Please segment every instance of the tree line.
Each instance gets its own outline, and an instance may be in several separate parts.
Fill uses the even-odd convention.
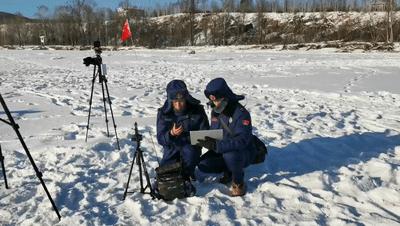
[[[189,11],[190,7],[194,7],[197,12],[247,12],[247,13],[263,11],[264,12],[290,13],[297,12],[327,12],[338,11],[347,12],[354,11],[359,12],[372,10],[376,7],[381,10],[385,10],[392,1],[393,9],[398,10],[397,1],[391,0],[304,0],[298,1],[300,0],[179,0],[177,3],[168,5],[163,9],[158,9],[157,15],[163,15]]]
[[[289,0],[179,0],[175,3],[144,10],[135,6],[132,1],[126,0],[119,2],[120,11],[114,9],[97,7],[93,0],[73,0],[68,3],[55,8],[54,12],[50,13],[49,9],[45,6],[38,7],[35,18],[28,21],[17,13],[19,17],[0,25],[0,45],[40,45],[40,36],[45,36],[45,45],[52,45],[89,46],[96,40],[100,40],[103,45],[113,46],[126,45],[135,45],[151,47],[177,46],[188,45],[208,45],[254,44],[277,43],[291,43],[313,41],[321,41],[333,39],[375,41],[399,41],[399,25],[391,12],[397,11],[397,3],[393,0],[307,0],[303,1]],[[339,11],[344,12],[354,11],[368,12],[381,9],[387,13],[387,20],[368,25],[362,25],[355,21],[350,21],[333,31],[333,25],[325,24],[310,26],[305,26],[310,22],[300,16],[294,16],[291,21],[283,23],[267,16],[267,12],[288,13],[311,12],[318,12],[324,17],[326,13]],[[120,43],[121,29],[125,19],[129,19],[131,29],[134,37],[126,43]],[[249,12],[256,14],[255,21],[250,23],[244,19]]]

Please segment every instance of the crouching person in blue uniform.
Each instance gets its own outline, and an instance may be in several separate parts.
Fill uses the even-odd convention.
[[[194,177],[194,170],[199,161],[201,153],[201,147],[195,145],[191,145],[190,140],[190,135],[189,131],[202,130],[209,130],[209,124],[208,119],[201,102],[190,95],[184,82],[180,80],[173,80],[168,84],[166,89],[167,93],[167,99],[162,107],[158,110],[157,121],[157,138],[158,142],[163,148],[163,157],[160,163],[160,167],[175,163],[182,161],[183,167],[183,171],[182,173],[185,180],[188,180]]]
[[[253,141],[252,132],[252,126],[250,113],[238,102],[244,99],[244,96],[234,94],[223,78],[216,78],[208,83],[204,92],[206,97],[210,100],[209,104],[212,106],[211,119],[211,129],[223,129],[223,140],[218,140],[208,137],[204,140],[199,140],[199,145],[210,150],[201,157],[200,162],[198,166],[199,170],[205,173],[224,173],[224,175],[220,180],[221,183],[227,184],[231,182],[231,196],[243,196],[246,192],[246,185],[244,179],[244,169],[253,162],[256,154],[256,148]]]

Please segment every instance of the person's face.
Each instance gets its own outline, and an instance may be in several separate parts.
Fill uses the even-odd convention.
[[[219,108],[220,107],[222,102],[224,99],[223,97],[218,99],[216,98],[212,98],[211,100],[215,106],[215,108]]]
[[[184,110],[185,110],[186,106],[186,100],[184,99],[174,99],[172,102],[173,108],[175,112],[180,112]]]

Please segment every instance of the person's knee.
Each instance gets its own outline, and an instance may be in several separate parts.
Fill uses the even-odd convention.
[[[244,166],[244,157],[242,152],[229,152],[224,154],[223,153],[223,157],[226,165],[228,169],[232,172],[239,172],[243,170]]]
[[[183,149],[182,158],[183,156],[184,163],[185,161],[187,165],[195,167],[198,163],[200,159],[200,151],[196,150],[192,148],[185,148],[187,149]]]
[[[200,161],[198,165],[197,165],[199,170],[204,173],[219,173],[223,172],[223,166],[221,164],[211,161],[213,160],[208,159]]]
[[[178,160],[179,162],[179,152],[175,150],[164,150],[163,156],[160,163],[160,166],[162,166],[177,162]]]

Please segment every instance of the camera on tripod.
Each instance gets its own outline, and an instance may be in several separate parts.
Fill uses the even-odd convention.
[[[143,135],[138,132],[137,123],[135,123],[135,127],[134,129],[135,133],[132,137],[131,140],[135,142],[140,143],[143,139]]]
[[[102,51],[100,43],[100,41],[95,41],[93,45],[94,46],[94,50],[96,55],[96,57],[87,57],[83,59],[83,64],[85,64],[87,66],[92,65],[96,65],[98,66],[102,64],[102,60],[101,55]]]
[[[89,105],[89,109],[87,126],[86,137],[85,141],[87,142],[90,119],[91,115],[92,103],[94,89],[94,85],[97,77],[99,78],[99,84],[101,84],[102,92],[102,99],[104,104],[105,120],[107,128],[107,135],[110,136],[108,122],[107,110],[106,103],[108,103],[110,108],[109,109],[111,113],[112,120],[114,127],[115,135],[117,142],[118,148],[120,151],[120,147],[116,129],[116,125],[112,108],[112,104],[107,83],[109,81],[106,77],[107,73],[107,69],[106,64],[103,64],[101,55],[102,51],[100,41],[95,41],[93,45],[94,45],[94,49],[96,56],[94,57],[87,57],[83,59],[83,62],[86,66],[93,65],[93,72],[91,92],[90,96]]]

